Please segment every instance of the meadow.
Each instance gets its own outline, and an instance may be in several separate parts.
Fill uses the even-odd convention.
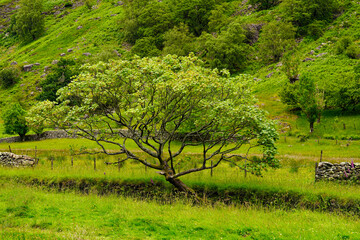
[[[211,177],[210,171],[191,174],[182,178],[185,183],[198,191],[207,200],[205,204],[195,205],[187,198],[173,192],[172,186],[153,170],[131,161],[120,168],[105,163],[117,161],[118,156],[94,155],[71,155],[70,147],[77,149],[84,146],[89,150],[96,150],[97,146],[93,142],[81,139],[58,139],[7,144],[0,144],[0,151],[8,151],[10,146],[13,152],[32,156],[36,153],[40,163],[34,168],[0,168],[0,239],[222,239],[359,239],[359,213],[356,209],[360,207],[360,190],[357,185],[328,182],[314,182],[314,163],[320,160],[320,151],[323,150],[323,160],[334,162],[357,160],[360,152],[359,141],[344,141],[311,139],[306,142],[301,142],[295,137],[281,138],[278,143],[280,168],[266,170],[261,178],[239,170],[227,164],[222,165],[215,169]],[[185,157],[196,160],[201,149],[193,148],[188,150]],[[88,184],[87,190],[80,189],[81,184]],[[215,192],[219,194],[218,198],[211,197]],[[117,191],[112,191],[110,186],[116,186]]]

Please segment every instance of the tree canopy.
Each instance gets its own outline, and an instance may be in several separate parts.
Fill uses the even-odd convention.
[[[19,134],[19,135],[23,141],[25,137],[25,136],[28,131],[29,130],[25,119],[26,111],[22,108],[20,104],[17,103],[12,105],[6,110],[4,112],[2,115],[2,118],[4,122],[5,129],[5,133],[10,134],[15,134],[13,133]]]
[[[276,166],[278,162],[275,158],[277,133],[273,122],[267,118],[264,112],[255,105],[255,101],[251,94],[249,81],[246,76],[231,77],[227,71],[211,70],[203,67],[203,63],[194,56],[178,57],[169,55],[163,58],[148,58],[128,60],[122,60],[83,66],[82,73],[67,86],[58,91],[60,103],[46,101],[39,103],[41,107],[37,107],[30,112],[30,118],[41,116],[50,120],[52,124],[68,131],[74,131],[78,135],[96,142],[106,154],[112,155],[116,154],[125,155],[123,160],[132,159],[156,170],[181,191],[193,192],[178,178],[184,175],[217,167],[222,162],[231,162],[241,168],[245,167],[243,160],[246,159],[247,169],[258,174],[263,168]],[[177,172],[174,167],[181,159],[188,146],[199,146],[202,150],[202,165]],[[263,156],[254,158],[249,155],[249,150],[259,147],[263,149]],[[128,143],[134,143],[147,157],[143,157],[128,147]],[[118,151],[114,152],[107,150],[106,143],[118,146]]]
[[[15,16],[15,30],[21,40],[26,41],[32,41],[40,37],[45,30],[45,22],[44,15],[42,15],[43,7],[43,0],[23,0],[20,2],[21,6],[19,10]]]

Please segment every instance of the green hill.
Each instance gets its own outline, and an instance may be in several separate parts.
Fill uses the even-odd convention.
[[[300,0],[268,1],[251,0],[247,1],[227,1],[223,0],[211,1],[174,1],[170,0],[158,1],[115,1],[108,0],[88,1],[72,1],[44,0],[45,32],[36,40],[25,43],[20,41],[17,35],[10,31],[12,16],[19,11],[20,1],[0,0],[0,69],[4,69],[12,66],[20,70],[20,80],[13,86],[0,89],[0,108],[4,110],[11,102],[18,101],[27,109],[34,104],[37,97],[43,89],[41,85],[47,75],[56,69],[56,62],[62,58],[75,60],[77,67],[85,63],[93,63],[114,58],[128,58],[135,54],[142,56],[163,55],[169,53],[186,54],[191,51],[196,53],[210,67],[227,67],[235,74],[250,74],[255,83],[255,93],[259,101],[259,106],[267,110],[273,119],[279,119],[279,129],[283,134],[294,135],[305,135],[309,128],[306,118],[281,102],[279,95],[284,85],[289,81],[285,71],[285,51],[291,54],[290,60],[298,64],[298,75],[309,74],[315,79],[316,86],[330,96],[338,87],[347,86],[355,74],[354,67],[359,64],[360,52],[360,4],[356,1],[344,0],[334,1],[333,9],[324,8],[331,6],[325,1],[315,0],[309,1],[307,6],[299,4]],[[343,110],[333,104],[329,99],[320,123],[316,123],[313,136],[331,138],[360,138],[360,119],[358,102],[354,101],[349,109]],[[294,33],[296,44],[286,48],[279,59],[266,56],[263,45],[265,26],[280,21],[290,22],[296,29]],[[307,8],[313,3],[321,6],[305,15],[300,12]],[[299,7],[294,9],[289,14],[289,3]],[[29,71],[24,71],[24,65],[34,64]],[[360,90],[352,93],[360,95]],[[270,6],[264,5],[266,1]],[[347,38],[350,43],[346,45]]]

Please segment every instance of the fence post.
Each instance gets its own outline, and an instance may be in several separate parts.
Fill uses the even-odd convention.
[[[11,154],[12,151],[10,145],[9,146],[9,151]]]
[[[94,156],[94,169],[96,172],[96,156]]]
[[[323,150],[321,150],[320,161],[321,163],[323,155]]]

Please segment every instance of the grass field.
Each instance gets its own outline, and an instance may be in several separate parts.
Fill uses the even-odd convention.
[[[254,206],[243,207],[223,206],[192,206],[185,202],[179,202],[169,205],[162,205],[149,201],[145,202],[126,198],[111,196],[101,197],[93,195],[81,196],[70,193],[63,193],[47,192],[37,189],[20,186],[2,182],[0,190],[0,239],[7,239],[359,239],[360,222],[356,218],[313,212],[302,210],[287,211],[272,209],[264,209]]]

